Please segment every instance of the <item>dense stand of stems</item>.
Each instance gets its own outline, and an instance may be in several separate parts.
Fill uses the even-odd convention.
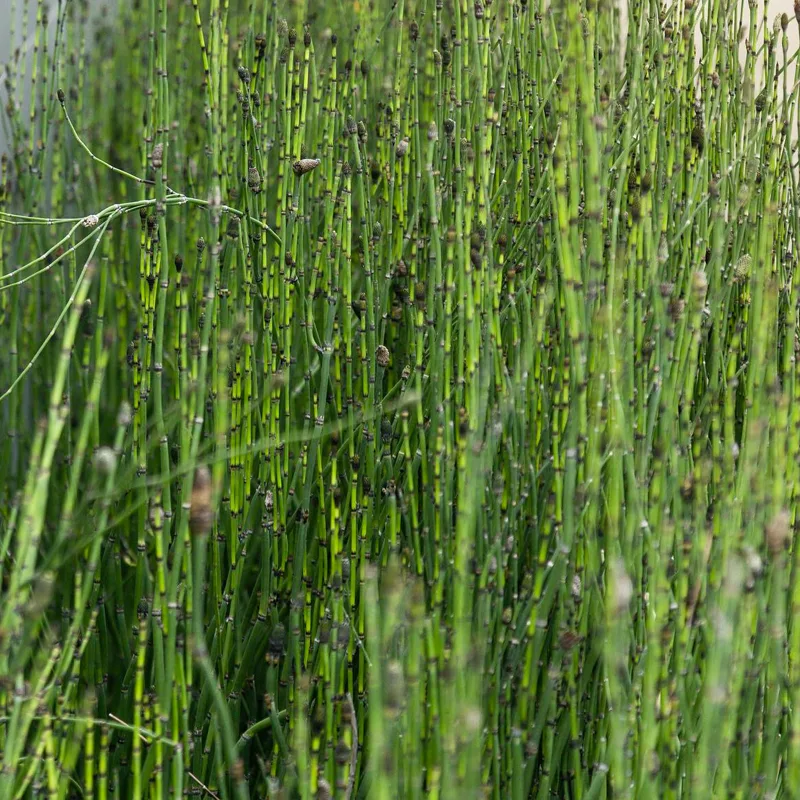
[[[800,538],[800,368],[798,360],[798,90],[788,31],[800,21],[745,2],[630,3],[626,41],[619,41],[620,8],[603,0],[375,0],[330,4],[224,0],[136,0],[92,21],[87,4],[21,0],[12,10],[12,37],[33,26],[31,47],[15,49],[4,66],[5,128],[10,144],[0,174],[0,798],[336,797],[347,798],[679,798],[800,796]]]

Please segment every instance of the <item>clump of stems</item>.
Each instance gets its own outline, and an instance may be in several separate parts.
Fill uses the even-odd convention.
[[[14,50],[3,70],[8,148],[0,169],[0,798],[463,798],[629,798],[794,797],[800,776],[800,571],[797,513],[800,482],[800,373],[798,327],[798,53],[789,46],[799,18],[744,2],[629,3],[624,42],[619,7],[612,3],[538,0],[301,4],[207,0],[140,0],[92,22],[87,4],[19,1],[33,46]]]

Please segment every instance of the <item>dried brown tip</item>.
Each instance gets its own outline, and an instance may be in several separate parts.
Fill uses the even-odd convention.
[[[752,266],[752,257],[748,254],[743,254],[738,260],[734,266],[733,275],[734,282],[740,283],[745,281],[749,277]]]
[[[213,513],[211,505],[211,476],[208,467],[200,466],[195,473],[191,495],[189,519],[189,527],[193,536],[205,536],[210,532],[213,522]]]
[[[234,781],[239,782],[243,781],[245,776],[244,762],[241,758],[237,758],[230,767],[230,774]]]
[[[696,302],[700,305],[704,302],[708,286],[708,280],[705,272],[701,270],[696,270],[692,276],[692,289]]]
[[[261,191],[261,178],[258,170],[255,166],[248,169],[248,175],[247,180],[249,189],[256,194]]]
[[[379,366],[384,367],[388,367],[390,362],[390,353],[387,347],[383,345],[379,345],[376,350],[376,360]]]
[[[321,163],[319,159],[307,158],[297,160],[293,163],[292,168],[295,175],[300,176],[307,174],[316,168]]]
[[[765,529],[765,540],[769,552],[773,557],[778,555],[785,549],[790,537],[791,531],[791,524],[789,512],[785,509],[782,509],[770,520]]]
[[[155,145],[151,154],[151,161],[153,168],[157,170],[162,168],[163,164],[163,160],[164,146],[162,142]]]
[[[117,417],[117,424],[121,427],[127,427],[130,423],[132,419],[132,410],[130,406],[127,402],[123,402],[120,407]]]

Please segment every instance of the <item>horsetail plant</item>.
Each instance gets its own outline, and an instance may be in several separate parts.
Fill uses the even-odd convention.
[[[87,4],[19,0],[12,13],[13,52],[1,53],[8,151],[0,163],[0,757],[0,798],[168,798],[630,798],[795,797],[800,783],[800,570],[797,507],[800,478],[800,395],[797,258],[800,11],[742,2],[605,3],[570,0],[350,0],[335,5],[227,0],[142,0],[95,15]]]

